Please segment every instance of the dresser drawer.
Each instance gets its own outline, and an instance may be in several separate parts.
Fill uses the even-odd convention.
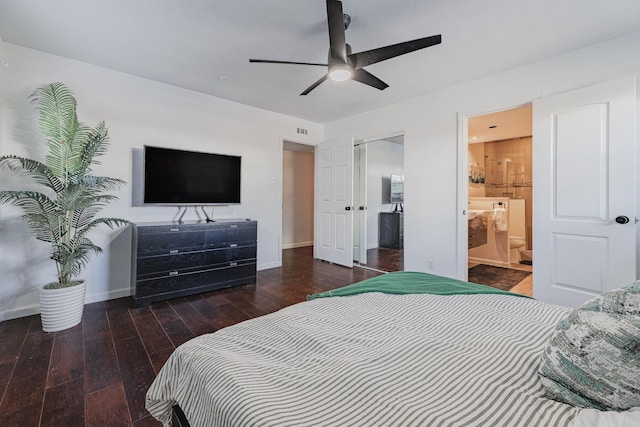
[[[232,244],[239,246],[244,246],[254,244],[256,243],[257,226],[255,222],[248,221],[244,223],[218,224],[214,227],[209,228],[206,233],[205,246],[207,249],[223,247],[226,247]]]
[[[195,232],[203,232],[207,229],[207,225],[203,223],[193,224],[171,223],[170,224],[154,225],[137,225],[136,228],[138,235],[155,234],[172,233]]]
[[[154,255],[173,254],[181,252],[195,251],[204,249],[205,243],[205,230],[189,230],[173,232],[171,231],[161,232],[138,232],[137,252],[138,256],[147,256]]]
[[[163,276],[145,280],[138,280],[136,288],[136,298],[141,298],[152,296],[157,299],[162,299],[162,295],[169,295],[188,290],[192,293],[196,291],[203,291],[202,288],[210,288],[213,284],[217,287],[224,287],[244,281],[248,284],[255,283],[256,267],[255,262],[249,262],[245,264],[238,263],[238,265],[228,266],[186,273],[179,273],[175,274],[169,273]]]
[[[169,272],[186,272],[195,269],[202,269],[215,266],[222,264],[228,264],[233,261],[238,261],[251,260],[255,262],[256,254],[256,246],[241,246],[237,247],[165,255],[150,256],[137,259],[137,279],[141,279],[161,276],[165,275]]]

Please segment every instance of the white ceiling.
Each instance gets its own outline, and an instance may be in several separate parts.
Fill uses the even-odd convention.
[[[368,66],[367,70],[391,86],[382,92],[356,82],[325,82],[305,98],[298,94],[326,72],[322,67],[248,63],[249,58],[326,62],[328,44],[325,1],[319,0],[0,0],[0,37],[4,41],[70,58],[269,110],[322,123],[365,112],[454,85],[640,30],[640,0],[618,0],[343,0],[343,10],[353,18],[345,37],[355,52],[441,33],[443,44]],[[228,76],[230,81],[221,80],[220,76]]]
[[[495,141],[499,141],[521,137],[532,136],[532,105],[528,104],[520,107],[491,113],[468,118],[468,143],[477,143]]]

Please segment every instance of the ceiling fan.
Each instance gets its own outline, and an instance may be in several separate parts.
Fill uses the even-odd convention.
[[[383,91],[389,85],[362,68],[363,67],[411,52],[441,43],[441,35],[436,35],[395,44],[357,53],[351,53],[351,46],[345,42],[345,31],[349,26],[351,19],[349,15],[343,14],[342,2],[338,0],[326,0],[328,28],[330,46],[327,64],[273,60],[255,59],[250,59],[250,63],[263,63],[307,65],[328,67],[328,72],[299,95],[307,95],[328,78],[335,81],[354,80]]]

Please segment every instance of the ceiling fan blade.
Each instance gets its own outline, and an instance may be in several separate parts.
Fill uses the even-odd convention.
[[[249,59],[250,64],[251,63],[263,63],[284,64],[304,65],[321,66],[328,66],[328,64],[315,63],[301,62],[285,61],[275,60],[253,59]]]
[[[347,64],[347,52],[345,36],[345,28],[343,11],[342,6],[342,2],[337,0],[326,0],[328,28],[330,45],[330,63],[336,63]]]
[[[326,80],[327,80],[328,76],[328,74],[326,74],[310,86],[304,91],[300,94],[300,96],[304,96],[311,92],[313,90]]]
[[[358,69],[353,72],[351,79],[370,86],[378,89],[383,90],[390,86],[375,76],[363,69]]]
[[[441,34],[428,37],[422,38],[383,47],[357,53],[349,55],[349,59],[356,70],[368,65],[369,65],[402,55],[441,43]]]

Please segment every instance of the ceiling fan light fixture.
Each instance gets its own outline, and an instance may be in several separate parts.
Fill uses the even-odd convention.
[[[351,78],[354,69],[347,64],[338,64],[336,65],[330,66],[329,72],[328,74],[330,79],[334,81],[345,81]]]
[[[350,45],[346,43],[345,32],[351,21],[351,17],[343,12],[342,1],[338,0],[326,0],[329,43],[328,60],[325,64],[304,62],[261,59],[248,59],[252,63],[261,63],[307,65],[327,67],[327,73],[302,92],[300,96],[307,95],[322,83],[328,80],[337,81],[352,80],[379,90],[385,90],[389,85],[364,69],[364,67],[442,43],[442,38],[440,34],[380,47],[364,51],[353,53]]]

